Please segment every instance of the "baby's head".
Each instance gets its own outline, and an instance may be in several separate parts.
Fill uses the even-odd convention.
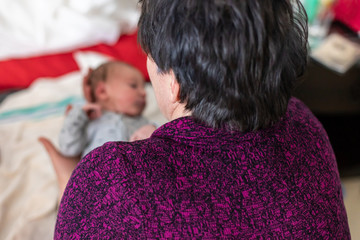
[[[105,110],[125,114],[131,116],[137,116],[141,114],[145,108],[146,102],[145,82],[142,73],[132,66],[120,61],[109,61],[99,66],[90,73],[88,82],[91,88],[91,97],[96,103],[100,104],[104,111]]]

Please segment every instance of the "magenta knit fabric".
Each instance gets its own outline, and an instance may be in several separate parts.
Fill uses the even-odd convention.
[[[55,239],[340,239],[345,240],[350,238],[347,218],[343,202],[340,181],[335,157],[327,136],[320,123],[300,101],[292,99],[289,104],[287,114],[279,123],[268,129],[250,133],[230,132],[220,129],[216,130],[195,122],[191,117],[177,119],[162,126],[148,139],[131,143],[121,142],[110,142],[88,154],[76,168],[69,182],[60,206],[55,233]]]

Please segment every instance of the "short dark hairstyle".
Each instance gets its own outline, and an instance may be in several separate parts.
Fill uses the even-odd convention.
[[[194,118],[214,127],[227,127],[234,130],[251,131],[269,127],[280,119],[286,113],[288,102],[291,96],[297,78],[303,74],[307,63],[307,17],[303,7],[298,0],[146,0],[140,0],[142,10],[139,22],[138,39],[142,48],[155,62],[158,66],[160,71],[166,73],[172,69],[180,86],[180,101],[186,104],[186,109],[191,111]]]

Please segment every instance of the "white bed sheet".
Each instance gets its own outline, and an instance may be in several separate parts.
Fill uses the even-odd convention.
[[[136,30],[138,19],[140,14],[138,0],[30,0],[0,0],[0,59],[5,59],[17,57],[21,58],[46,54],[62,52],[103,43],[114,44],[118,39],[121,34],[132,33]]]

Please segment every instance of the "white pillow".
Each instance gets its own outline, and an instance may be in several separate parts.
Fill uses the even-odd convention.
[[[137,0],[30,0],[0,0],[0,59],[19,57],[28,57],[73,50],[82,47],[94,45],[100,43],[112,44],[116,42],[122,33],[133,33],[136,29],[138,20],[140,13]]]

